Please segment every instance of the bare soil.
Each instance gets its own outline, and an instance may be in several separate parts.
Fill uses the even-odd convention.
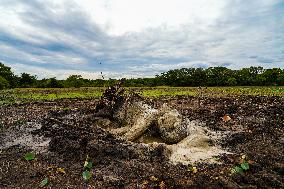
[[[27,103],[0,107],[0,188],[40,188],[40,183],[45,178],[49,178],[49,183],[44,188],[159,188],[163,189],[168,188],[284,188],[284,98],[280,97],[237,96],[239,97],[183,97],[152,99],[144,99],[154,107],[159,108],[164,103],[178,110],[182,115],[187,117],[191,120],[199,120],[212,130],[230,133],[219,144],[225,149],[227,149],[234,154],[224,154],[215,158],[219,162],[211,164],[200,162],[193,165],[173,164],[169,162],[164,144],[147,145],[140,143],[132,143],[115,137],[101,128],[102,122],[97,120],[92,116],[99,100],[81,100],[77,99]],[[93,164],[92,177],[88,182],[84,181],[82,175],[84,162],[88,154]],[[250,165],[249,169],[241,174],[232,174],[231,169],[240,163],[241,155],[245,155]],[[32,151],[36,151],[36,160],[28,161],[24,159],[25,154]],[[224,120],[224,115],[229,116],[232,120]],[[197,171],[192,171],[192,166],[196,167]]]

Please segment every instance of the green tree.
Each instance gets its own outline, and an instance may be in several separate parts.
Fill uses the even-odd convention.
[[[16,87],[17,85],[17,79],[18,79],[13,73],[11,70],[11,68],[6,66],[2,63],[0,61],[0,76],[4,78],[9,84],[9,87]]]
[[[263,67],[258,66],[260,67],[241,68],[243,69],[237,71],[237,76],[238,84],[243,86],[248,85],[246,86],[259,85],[264,85],[263,81],[266,80],[262,77],[261,77],[265,71],[263,68]]]
[[[19,79],[19,83],[20,87],[35,87],[37,80],[36,76],[31,75],[27,73],[22,73],[20,78]]]
[[[83,86],[84,84],[84,83],[83,79],[81,75],[71,75],[66,79],[65,84],[65,86],[70,87],[74,87],[78,88]]]
[[[9,88],[9,83],[4,77],[0,76],[0,90],[4,89]]]
[[[236,78],[232,77],[231,77],[227,80],[227,84],[230,86],[236,86],[237,85],[237,81]]]
[[[227,82],[230,77],[234,77],[234,72],[231,70],[225,67],[209,67],[206,71],[207,78],[207,82],[209,86],[223,86],[227,85]]]
[[[277,79],[280,78],[281,78],[282,70],[279,68],[274,68],[270,69],[266,69],[263,73],[262,75],[266,78],[266,85],[277,85]]]
[[[259,86],[264,86],[266,83],[266,79],[264,75],[262,74],[260,74],[256,76],[255,80],[254,85]]]
[[[249,68],[243,68],[240,70],[238,70],[237,75],[238,84],[242,86],[247,86],[251,84],[250,82],[251,74]]]
[[[278,85],[284,86],[284,70],[283,68],[282,73],[280,73],[277,77],[277,81],[276,81]]]
[[[51,88],[59,88],[63,87],[61,83],[54,77],[52,78],[50,78],[48,82],[48,87]]]

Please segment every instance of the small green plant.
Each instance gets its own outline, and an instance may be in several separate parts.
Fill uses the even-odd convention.
[[[237,173],[243,173],[243,169],[239,166],[234,166],[236,167],[232,168],[231,172],[232,174]]]
[[[86,170],[85,170],[82,175],[85,182],[86,181],[87,181],[91,178],[92,174],[90,171]]]
[[[84,171],[82,175],[84,180],[85,181],[89,181],[92,176],[92,172],[91,172],[93,165],[93,164],[90,160],[89,156],[87,155],[86,159],[84,163]]]
[[[48,186],[49,180],[50,179],[46,178],[42,180],[39,186],[42,187],[46,186],[47,184]]]
[[[84,166],[84,168],[89,170],[92,169],[93,164],[91,163],[93,162],[85,161]]]
[[[27,161],[31,161],[35,159],[36,155],[35,152],[30,152],[26,153],[24,157]]]
[[[196,166],[190,165],[187,170],[190,172],[195,173],[197,173],[198,170]]]
[[[240,172],[240,174],[244,172],[245,171],[249,170],[250,167],[249,164],[250,161],[248,161],[245,155],[243,155],[240,160],[240,164],[231,169],[231,173],[233,174],[237,173],[239,174]]]
[[[245,171],[247,171],[249,168],[249,163],[248,162],[244,162],[241,164],[241,168]]]
[[[70,110],[70,108],[69,107],[65,107],[64,106],[63,111],[65,111],[65,112]]]

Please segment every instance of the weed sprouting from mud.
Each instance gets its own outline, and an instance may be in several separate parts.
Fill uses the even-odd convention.
[[[249,164],[250,162],[251,164],[251,161],[247,159],[248,158],[244,155],[242,155],[242,157],[240,159],[239,165],[237,165],[233,168],[231,169],[231,173],[234,174],[238,173],[239,174],[244,173],[242,172],[248,171],[250,167]]]
[[[34,160],[36,157],[36,156],[35,152],[30,152],[26,153],[24,157],[26,159],[24,160],[30,161]]]
[[[198,170],[196,166],[191,165],[188,167],[188,171],[193,173],[197,173]]]
[[[87,154],[87,157],[84,164],[84,169],[89,170],[91,170],[93,166],[93,164],[90,160],[89,156]]]
[[[48,178],[44,178],[41,182],[39,186],[41,187],[45,187],[44,186],[48,185],[49,181],[49,179]]]
[[[82,174],[83,179],[85,180],[83,181],[89,181],[92,176],[92,172],[93,164],[88,155],[87,155],[86,159],[84,163],[84,170]]]

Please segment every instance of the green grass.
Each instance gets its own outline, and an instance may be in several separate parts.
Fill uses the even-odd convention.
[[[0,91],[0,105],[3,104],[7,104],[20,102],[39,101],[50,101],[60,99],[72,99],[76,98],[81,99],[95,98],[99,98],[102,94],[104,90],[103,88],[71,88],[55,89],[53,88],[47,89],[29,88],[26,88],[22,89],[18,89],[4,90]]]
[[[140,91],[140,94],[145,97],[150,97],[171,96],[169,97],[176,96],[231,96],[248,95],[269,96],[284,96],[284,87],[211,87],[198,89],[197,87],[157,87],[153,88],[128,88],[128,90]]]
[[[138,88],[127,88],[128,91],[132,91],[136,92],[145,97],[153,97],[170,96],[168,97],[177,96],[195,96],[197,95],[197,91],[195,88],[189,87],[157,87],[149,88],[151,87],[140,88],[136,87]]]
[[[130,88],[126,88],[127,92],[133,91],[145,97],[155,98],[165,96],[171,97],[178,96],[229,96],[248,95],[271,96],[284,96],[284,87],[211,87],[199,89],[196,87],[132,87]],[[0,91],[0,105],[15,104],[13,103],[36,101],[50,101],[60,99],[90,99],[99,98],[102,94],[105,88],[99,87],[91,87],[89,88],[73,88],[53,89],[55,88],[47,89],[29,88],[4,90]]]

